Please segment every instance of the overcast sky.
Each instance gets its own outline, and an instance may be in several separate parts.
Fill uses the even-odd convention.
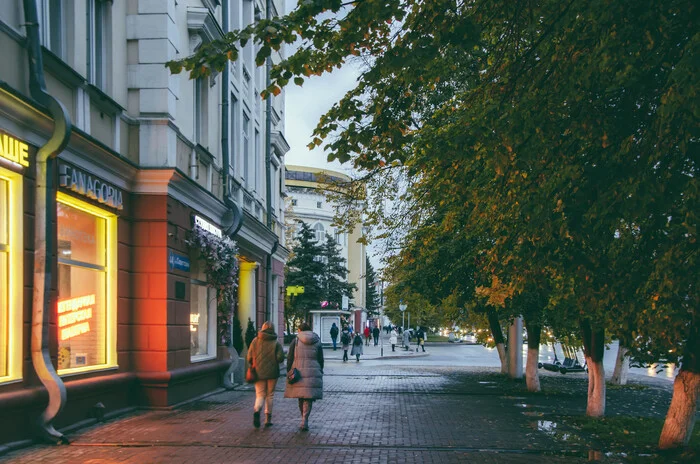
[[[359,73],[353,65],[346,65],[341,69],[336,69],[331,73],[306,79],[302,87],[291,83],[285,88],[286,96],[286,119],[285,136],[291,148],[285,159],[285,164],[309,166],[332,169],[343,172],[348,172],[350,168],[337,162],[327,163],[327,156],[323,150],[318,147],[311,151],[306,147],[312,140],[311,135],[321,116],[330,109],[332,105],[341,99],[347,91],[354,87]],[[297,0],[286,0],[286,11],[291,12],[297,4]],[[293,53],[293,47],[287,47],[287,55]]]
[[[360,73],[357,65],[347,64],[342,68],[336,69],[331,73],[306,79],[302,87],[291,83],[285,88],[286,98],[285,106],[286,118],[285,136],[290,146],[290,150],[285,157],[285,164],[325,168],[350,174],[352,170],[349,164],[343,165],[336,161],[332,163],[328,163],[326,152],[317,146],[313,151],[306,148],[312,139],[311,135],[321,116],[325,113],[351,89],[356,85],[356,80]],[[376,251],[380,244],[376,243],[368,247],[367,253],[375,270],[379,270],[380,263]],[[291,11],[296,4],[296,0],[286,0],[287,12]],[[286,54],[290,54],[294,51],[289,47]]]

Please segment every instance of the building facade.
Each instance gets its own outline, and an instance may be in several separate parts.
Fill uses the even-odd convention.
[[[314,230],[318,241],[325,241],[326,234],[333,237],[340,246],[342,257],[346,260],[348,271],[348,281],[356,284],[357,288],[354,292],[351,302],[352,322],[354,328],[364,327],[367,319],[365,278],[366,272],[366,248],[364,244],[357,241],[362,237],[362,231],[360,226],[355,227],[351,233],[344,232],[333,225],[334,210],[333,205],[329,203],[321,188],[321,182],[347,182],[351,180],[347,175],[334,171],[309,167],[287,165],[285,175],[287,192],[291,200],[290,219],[305,222]],[[327,331],[321,329],[323,337]]]
[[[216,299],[198,255],[188,244],[189,233],[198,226],[214,236],[230,236],[238,243],[240,260],[237,314],[244,328],[249,317],[258,328],[266,320],[276,321],[282,338],[284,267],[288,254],[284,241],[284,155],[289,149],[284,137],[284,94],[268,105],[258,97],[266,82],[265,68],[254,67],[255,45],[247,44],[240,60],[206,79],[190,80],[187,75],[171,75],[164,62],[190,55],[203,44],[265,16],[267,2],[256,0],[37,0],[38,40],[32,40],[23,0],[0,1],[0,5],[0,121],[0,329],[0,412],[14,421],[0,421],[0,445],[37,437],[35,424],[48,402],[45,375],[32,340],[32,326],[46,329],[45,347],[59,382],[67,390],[54,424],[58,429],[95,418],[98,405],[107,416],[137,407],[168,407],[218,389],[231,360],[217,333]],[[55,207],[47,212],[48,315],[43,323],[40,305],[33,303],[39,277],[34,259],[45,246],[34,228],[44,213],[37,198],[42,162],[49,146],[58,154],[49,164],[49,184],[56,183]],[[66,123],[62,147],[52,145],[59,122]],[[40,93],[42,81],[47,95],[64,105],[66,118]],[[284,1],[272,1],[271,17],[283,13]],[[34,45],[44,65],[30,59]]]

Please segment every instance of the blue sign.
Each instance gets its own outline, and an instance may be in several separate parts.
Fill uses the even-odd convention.
[[[180,270],[186,272],[190,272],[190,261],[189,257],[179,254],[169,249],[168,261],[170,269]]]

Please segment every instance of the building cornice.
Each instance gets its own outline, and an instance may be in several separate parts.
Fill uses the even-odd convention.
[[[223,37],[223,31],[212,14],[209,8],[205,7],[187,7],[187,26],[190,33],[194,33],[200,35],[204,43],[207,43]]]

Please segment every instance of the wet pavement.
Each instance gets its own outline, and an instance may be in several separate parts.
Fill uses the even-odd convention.
[[[459,355],[461,347],[429,345],[427,355],[402,353],[400,358],[382,359],[371,345],[360,362],[342,362],[342,351],[325,350],[324,399],[314,403],[309,432],[300,432],[297,401],[283,398],[284,378],[277,384],[272,427],[256,429],[252,426],[253,389],[248,385],[217,393],[173,410],[141,411],[69,434],[71,445],[55,446],[37,445],[0,457],[0,461],[24,463],[224,463],[282,462],[287,463],[497,463],[564,463],[587,462],[591,449],[567,441],[557,421],[565,415],[584,415],[586,403],[586,377],[542,372],[543,393],[527,394],[523,382],[505,379],[492,367],[436,366],[441,359]],[[608,415],[663,416],[670,400],[670,381],[636,390],[609,390],[607,397]]]

